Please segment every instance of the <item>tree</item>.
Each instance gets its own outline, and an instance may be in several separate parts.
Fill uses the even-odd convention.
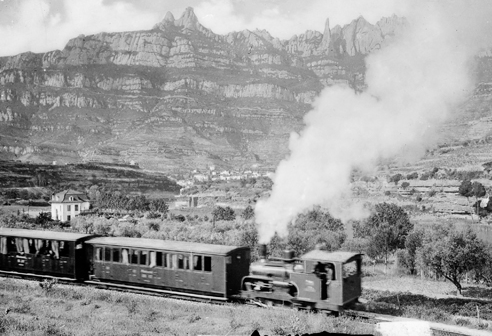
[[[407,175],[406,178],[408,180],[416,179],[418,178],[418,174],[417,172],[413,172],[413,173]]]
[[[472,183],[472,195],[476,197],[474,198],[477,198],[485,196],[486,192],[486,190],[484,186],[480,183],[475,181],[475,182]]]
[[[400,180],[404,178],[403,175],[398,173],[398,174],[393,175],[390,179],[390,182],[394,182],[396,186]]]
[[[234,210],[228,206],[226,207],[217,206],[212,212],[213,219],[216,220],[220,220],[231,221],[235,219],[236,217]]]
[[[368,238],[369,242],[367,250],[367,255],[372,258],[378,258],[383,257],[385,262],[386,269],[387,267],[389,256],[394,253],[397,249],[401,249],[405,247],[405,240],[409,233],[413,228],[413,224],[410,222],[408,214],[400,207],[394,204],[386,203],[378,203],[375,207],[372,215],[367,220],[362,223],[354,223],[354,238]]]
[[[405,250],[400,250],[399,258],[398,259],[402,266],[408,270],[412,274],[416,274],[417,264],[417,253],[418,249],[422,246],[422,242],[424,237],[424,230],[420,229],[415,229],[409,233],[405,241]]]
[[[254,211],[250,204],[248,205],[243,212],[242,211],[241,217],[246,220],[250,219],[254,217]]]
[[[471,181],[467,179],[463,180],[459,187],[459,189],[458,191],[460,195],[468,198],[469,197],[473,196],[473,189]]]
[[[422,247],[418,249],[418,255],[421,265],[431,268],[438,276],[442,276],[453,283],[456,286],[458,295],[461,295],[462,290],[461,281],[463,277],[467,272],[479,270],[486,264],[488,257],[487,249],[485,245],[470,228],[463,231],[457,231],[451,226],[446,227],[440,226],[434,226],[424,237]]]
[[[401,185],[402,188],[405,189],[409,187],[410,186],[409,182],[403,182]]]
[[[168,210],[168,205],[165,201],[164,199],[154,199],[150,201],[148,206],[149,206],[150,211],[154,212],[158,212],[164,214],[164,215],[167,214]]]
[[[346,235],[343,223],[339,220],[332,217],[328,212],[324,211],[320,208],[316,208],[298,215],[295,221],[289,225],[287,240],[287,244],[288,248],[294,250],[297,255],[301,255],[307,251],[314,249],[318,245],[325,245],[327,250],[335,250],[340,249],[346,238]]]

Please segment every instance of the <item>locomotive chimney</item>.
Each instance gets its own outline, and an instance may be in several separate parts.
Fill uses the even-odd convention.
[[[283,258],[287,261],[292,261],[294,259],[295,255],[294,251],[292,250],[284,250],[283,253]]]
[[[265,261],[267,257],[267,245],[265,244],[260,244],[258,247],[258,251],[259,257],[261,261]]]

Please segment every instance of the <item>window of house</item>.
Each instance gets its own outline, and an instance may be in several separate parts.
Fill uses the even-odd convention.
[[[213,271],[212,270],[212,258],[209,256],[205,256],[204,259],[204,271],[209,272]]]
[[[120,250],[117,248],[113,248],[112,250],[113,254],[112,253],[113,257],[113,262],[120,262]]]
[[[109,261],[107,262],[111,261],[111,248],[105,247],[104,250],[104,261]]]
[[[67,211],[71,211],[71,205],[67,205]]]
[[[79,205],[74,205],[74,209],[75,211],[79,211]]]
[[[140,265],[147,265],[148,253],[148,251],[141,251],[140,254]]]
[[[102,248],[98,247],[97,247],[95,251],[95,260],[97,261],[101,261],[102,259]]]
[[[131,250],[131,254],[130,263],[133,264],[138,264],[138,257],[139,251],[135,250]]]
[[[194,255],[193,258],[193,269],[197,271],[201,271],[202,269],[202,256],[198,255]]]
[[[71,219],[71,215],[67,215],[67,220],[70,221]]]

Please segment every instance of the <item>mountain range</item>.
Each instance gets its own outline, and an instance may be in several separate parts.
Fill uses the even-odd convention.
[[[135,162],[145,169],[168,171],[186,170],[211,166],[226,168],[262,167],[271,170],[288,152],[289,133],[302,129],[302,117],[311,109],[311,104],[324,87],[338,83],[346,83],[356,90],[364,90],[365,56],[397,38],[407,20],[395,16],[384,18],[373,25],[361,17],[344,26],[330,27],[328,19],[323,32],[309,31],[286,40],[275,38],[265,30],[247,30],[220,35],[201,25],[191,8],[187,8],[178,20],[170,12],[150,30],[79,36],[68,41],[64,49],[37,54],[28,52],[13,56],[0,58],[0,159],[13,159],[42,163],[56,162],[74,163],[92,161],[123,163]],[[489,128],[476,125],[491,121],[488,100],[492,91],[492,84],[487,84],[492,76],[490,57],[486,54],[479,56],[477,72],[480,82],[475,94],[463,108],[464,112],[443,127],[444,138],[451,147],[465,139],[488,139]]]

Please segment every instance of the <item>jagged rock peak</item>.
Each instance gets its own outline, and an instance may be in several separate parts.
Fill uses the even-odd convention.
[[[329,49],[329,47],[331,40],[331,34],[329,22],[329,18],[327,18],[325,24],[325,28],[323,34],[323,38],[320,47],[320,49],[327,50]]]
[[[174,24],[175,19],[172,13],[168,11],[165,16],[162,22],[165,23],[170,23]]]
[[[179,20],[175,21],[175,25],[183,27],[192,30],[197,30],[198,26],[200,25],[192,7],[188,7],[183,14]]]

